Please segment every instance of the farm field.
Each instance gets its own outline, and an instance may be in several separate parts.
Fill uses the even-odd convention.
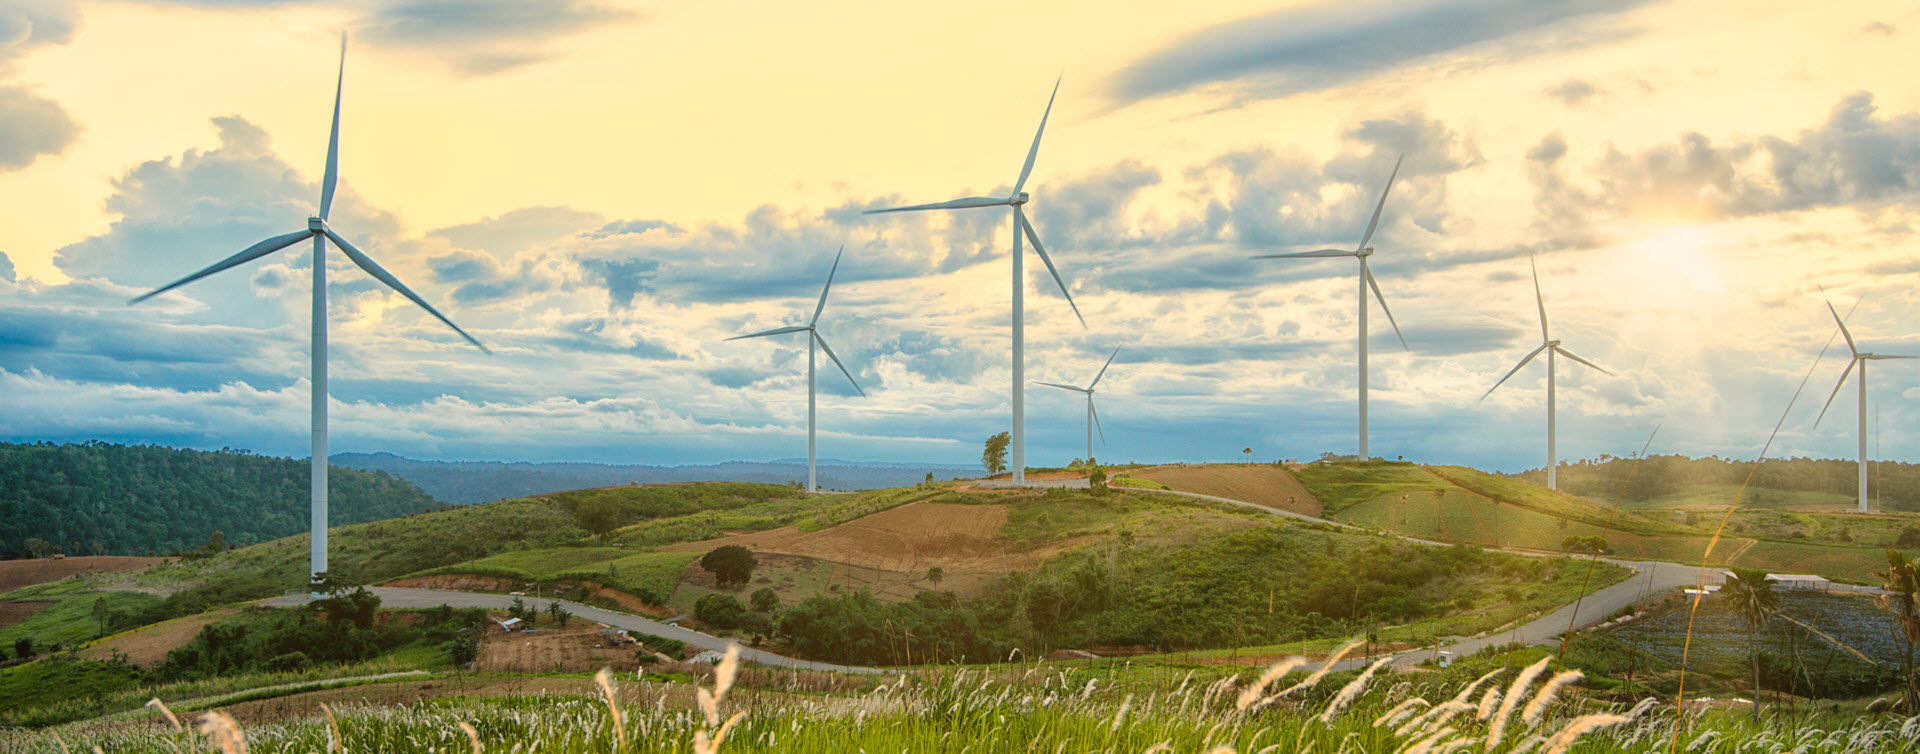
[[[1268,464],[1230,465],[1225,464],[1144,467],[1127,471],[1128,476],[1144,479],[1166,485],[1173,490],[1228,498],[1317,517],[1322,514],[1324,507],[1287,469]]]
[[[139,570],[157,564],[168,562],[169,558],[159,558],[116,556],[84,556],[54,559],[50,558],[0,561],[0,595],[32,585],[54,581],[87,572],[114,573]]]

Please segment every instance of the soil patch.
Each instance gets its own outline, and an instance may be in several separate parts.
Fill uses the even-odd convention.
[[[550,628],[510,633],[490,629],[480,643],[480,651],[474,667],[476,671],[500,673],[590,673],[605,667],[618,672],[631,673],[639,667],[634,644],[617,644],[601,633],[603,627],[591,621],[576,620],[564,628]]]
[[[1317,517],[1321,516],[1324,506],[1287,470],[1266,464],[1240,465],[1164,466],[1126,471],[1127,475],[1161,483],[1174,490],[1237,500],[1276,509]]]
[[[32,615],[54,604],[50,601],[24,601],[20,602],[0,602],[0,629],[23,622]]]
[[[522,580],[467,574],[442,574],[436,575],[399,579],[381,584],[387,587],[463,591],[507,593],[520,590],[527,583]]]
[[[1085,543],[1083,537],[1013,551],[997,535],[1006,523],[1010,509],[1001,504],[910,503],[819,531],[803,532],[795,526],[663,547],[663,551],[704,552],[726,545],[741,545],[757,552],[800,556],[893,572],[924,572],[929,566],[939,566],[950,573],[1020,570],[1033,568],[1053,555]]]
[[[123,653],[131,664],[150,668],[167,660],[167,653],[188,643],[207,625],[237,614],[238,610],[222,609],[166,621],[119,634],[99,641],[80,651],[79,655],[84,658],[104,661],[113,658],[115,649]]]
[[[108,573],[142,569],[154,564],[167,562],[169,558],[116,556],[86,556],[84,557],[52,558],[0,561],[0,594],[36,584],[55,581],[88,571]]]

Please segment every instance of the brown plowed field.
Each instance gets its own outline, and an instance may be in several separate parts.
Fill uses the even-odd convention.
[[[4,628],[24,621],[32,615],[54,604],[50,601],[27,601],[23,602],[0,602],[0,628]]]
[[[481,672],[518,673],[593,672],[604,667],[629,674],[639,665],[633,644],[619,646],[600,634],[601,625],[590,621],[575,619],[565,628],[548,627],[529,632],[504,633],[490,628],[480,643],[480,650],[474,669]],[[550,626],[550,619],[542,615],[542,625]]]
[[[1165,466],[1125,471],[1126,475],[1161,483],[1177,491],[1227,498],[1316,517],[1322,516],[1323,504],[1310,494],[1289,471],[1266,464],[1250,465]]]
[[[60,580],[76,574],[91,571],[108,573],[141,569],[153,564],[167,562],[168,558],[158,558],[119,556],[87,556],[55,559],[37,559],[0,561],[0,594],[36,584]]]
[[[87,647],[79,653],[84,659],[111,660],[116,649],[125,654],[132,665],[153,666],[165,661],[167,653],[188,643],[206,626],[218,620],[237,614],[237,610],[223,609],[166,621],[110,637]]]
[[[792,555],[894,572],[922,571],[937,565],[950,572],[1001,571],[1032,568],[1055,554],[1085,543],[1081,537],[1016,551],[1006,551],[1006,543],[996,537],[1009,516],[1005,505],[974,505],[943,503],[910,503],[816,532],[801,532],[796,526],[734,535],[698,542],[686,543],[660,548],[665,551],[704,552],[726,545],[741,545],[757,552]]]

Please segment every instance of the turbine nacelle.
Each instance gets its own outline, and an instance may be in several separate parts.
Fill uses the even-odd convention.
[[[1365,247],[1355,253],[1355,256],[1364,257],[1374,254],[1375,250],[1373,247]]]
[[[1008,204],[1018,207],[1029,202],[1030,196],[1028,192],[1023,191],[1018,193],[1013,197],[1009,199]]]
[[[309,231],[318,234],[323,234],[327,226],[325,221],[321,217],[309,217],[307,222]]]

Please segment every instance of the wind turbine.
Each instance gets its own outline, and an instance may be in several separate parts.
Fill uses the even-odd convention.
[[[343,84],[347,35],[341,34],[341,61],[318,215],[308,219],[306,229],[265,239],[207,268],[131,300],[129,306],[200,279],[255,260],[310,238],[313,242],[311,314],[311,374],[310,571],[315,582],[327,569],[328,498],[328,366],[328,329],[326,299],[326,246],[330,240],[359,268],[420,306],[482,351],[491,353],[488,349],[333,230],[327,222],[338,179],[338,153],[341,95]]]
[[[1012,279],[1012,364],[1011,387],[1012,426],[1010,435],[1012,484],[1024,485],[1025,456],[1024,433],[1024,283],[1022,237],[1031,242],[1035,251],[1050,272],[1084,328],[1086,324],[1058,272],[1022,209],[1030,197],[1022,189],[1032,170],[1048,116],[1059,86],[1058,79],[1012,192],[1006,198],[972,197],[936,203],[872,210],[864,214],[930,210],[940,210],[1004,206],[1012,208],[1013,228]]]
[[[1867,362],[1873,360],[1912,359],[1917,357],[1904,355],[1885,355],[1860,352],[1840,316],[1828,300],[1827,305],[1848,345],[1852,357],[1847,368],[1840,377],[1833,392],[1816,421],[1816,428],[1855,366],[1859,367],[1860,372],[1857,384],[1859,395],[1858,496],[1858,513],[1868,513],[1867,400]]]
[[[1094,457],[1093,448],[1093,438],[1095,431],[1099,431],[1102,443],[1105,444],[1104,431],[1100,426],[1093,398],[1097,385],[1117,354],[1119,348],[1117,347],[1090,384],[1084,388],[1064,384],[1045,382],[1036,383],[1065,390],[1083,393],[1086,397],[1088,423],[1087,434],[1087,462],[1092,463]]]
[[[1384,204],[1404,157],[1404,153],[1399,156],[1377,203],[1363,236],[1355,250],[1326,249],[1303,252],[1257,255],[1253,259],[1356,257],[1358,261],[1358,333],[1357,338],[1358,362],[1358,457],[1363,461],[1370,458],[1368,440],[1368,294],[1369,287],[1381,306],[1404,349],[1411,351],[1391,315],[1378,286],[1370,271],[1367,258],[1375,252],[1368,244],[1378,225]]]
[[[843,245],[835,259],[813,315],[807,325],[786,327],[729,338],[728,341],[800,332],[807,332],[809,337],[808,388],[808,492],[818,493],[815,467],[816,397],[816,367],[815,343],[824,351],[853,385],[858,393],[864,397],[864,392],[817,331],[817,322],[824,308],[834,275],[844,249]]]
[[[1481,401],[1543,351],[1547,353],[1547,438],[1548,460],[1547,471],[1549,489],[1557,489],[1556,402],[1556,355],[1563,355],[1572,360],[1611,376],[1613,373],[1586,360],[1561,347],[1561,341],[1551,338],[1538,279],[1537,268],[1530,256],[1543,340],[1542,345],[1531,352],[1482,396]]]

